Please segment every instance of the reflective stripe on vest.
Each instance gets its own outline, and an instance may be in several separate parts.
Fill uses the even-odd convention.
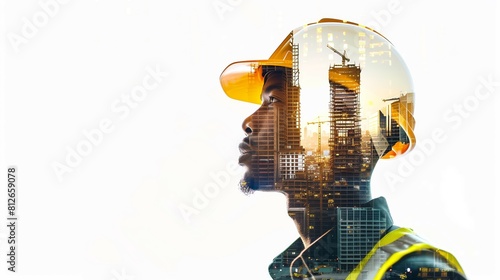
[[[366,279],[381,279],[384,274],[390,267],[396,263],[403,257],[414,252],[427,249],[436,252],[445,259],[446,259],[449,265],[464,275],[464,271],[454,256],[449,253],[426,243],[410,229],[406,228],[399,228],[390,232],[381,239],[349,275],[345,280]]]

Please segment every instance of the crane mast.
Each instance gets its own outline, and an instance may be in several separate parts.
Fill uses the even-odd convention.
[[[319,115],[318,117],[318,121],[309,122],[306,124],[311,125],[317,124],[318,126],[318,139],[317,162],[319,169],[319,179],[320,201],[320,228],[322,231],[323,227],[323,190],[324,186],[323,177],[323,164],[321,156],[322,151],[321,146],[321,126],[322,124],[330,122],[331,121],[321,121]]]
[[[324,122],[325,123],[330,121],[323,121],[317,120],[319,121],[310,122],[306,123],[309,125],[316,124],[318,125],[318,146],[317,150],[318,154],[318,160],[320,160],[321,156],[321,151],[322,153],[321,146],[321,126]]]

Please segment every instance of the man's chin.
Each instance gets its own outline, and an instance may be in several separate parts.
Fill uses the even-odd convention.
[[[248,174],[248,173],[249,172],[245,173],[244,178],[241,179],[239,183],[240,190],[246,195],[249,195],[253,193],[257,190],[258,190],[258,186],[255,179]]]
[[[254,178],[250,172],[247,172],[241,180],[240,179],[239,185],[240,189],[244,194],[249,195],[255,192],[256,191],[260,191],[264,192],[269,191],[277,191],[275,187],[272,185],[261,185],[258,180],[259,179]]]

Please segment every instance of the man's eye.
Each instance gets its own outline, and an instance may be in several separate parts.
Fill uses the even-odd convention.
[[[269,103],[274,103],[280,101],[278,99],[272,96],[270,96],[269,99]]]

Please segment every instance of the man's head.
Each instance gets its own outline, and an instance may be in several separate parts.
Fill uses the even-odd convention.
[[[242,61],[230,64],[221,75],[221,84],[228,97],[248,102],[261,104],[258,110],[244,120],[242,128],[246,136],[240,146],[240,164],[249,167],[240,185],[245,193],[255,190],[277,190],[299,198],[303,191],[314,189],[327,190],[327,204],[348,205],[366,201],[370,196],[369,184],[371,172],[379,158],[391,158],[411,150],[415,144],[413,111],[414,97],[411,78],[403,61],[390,42],[378,33],[353,23],[330,19],[323,20],[293,30],[267,60]]]

